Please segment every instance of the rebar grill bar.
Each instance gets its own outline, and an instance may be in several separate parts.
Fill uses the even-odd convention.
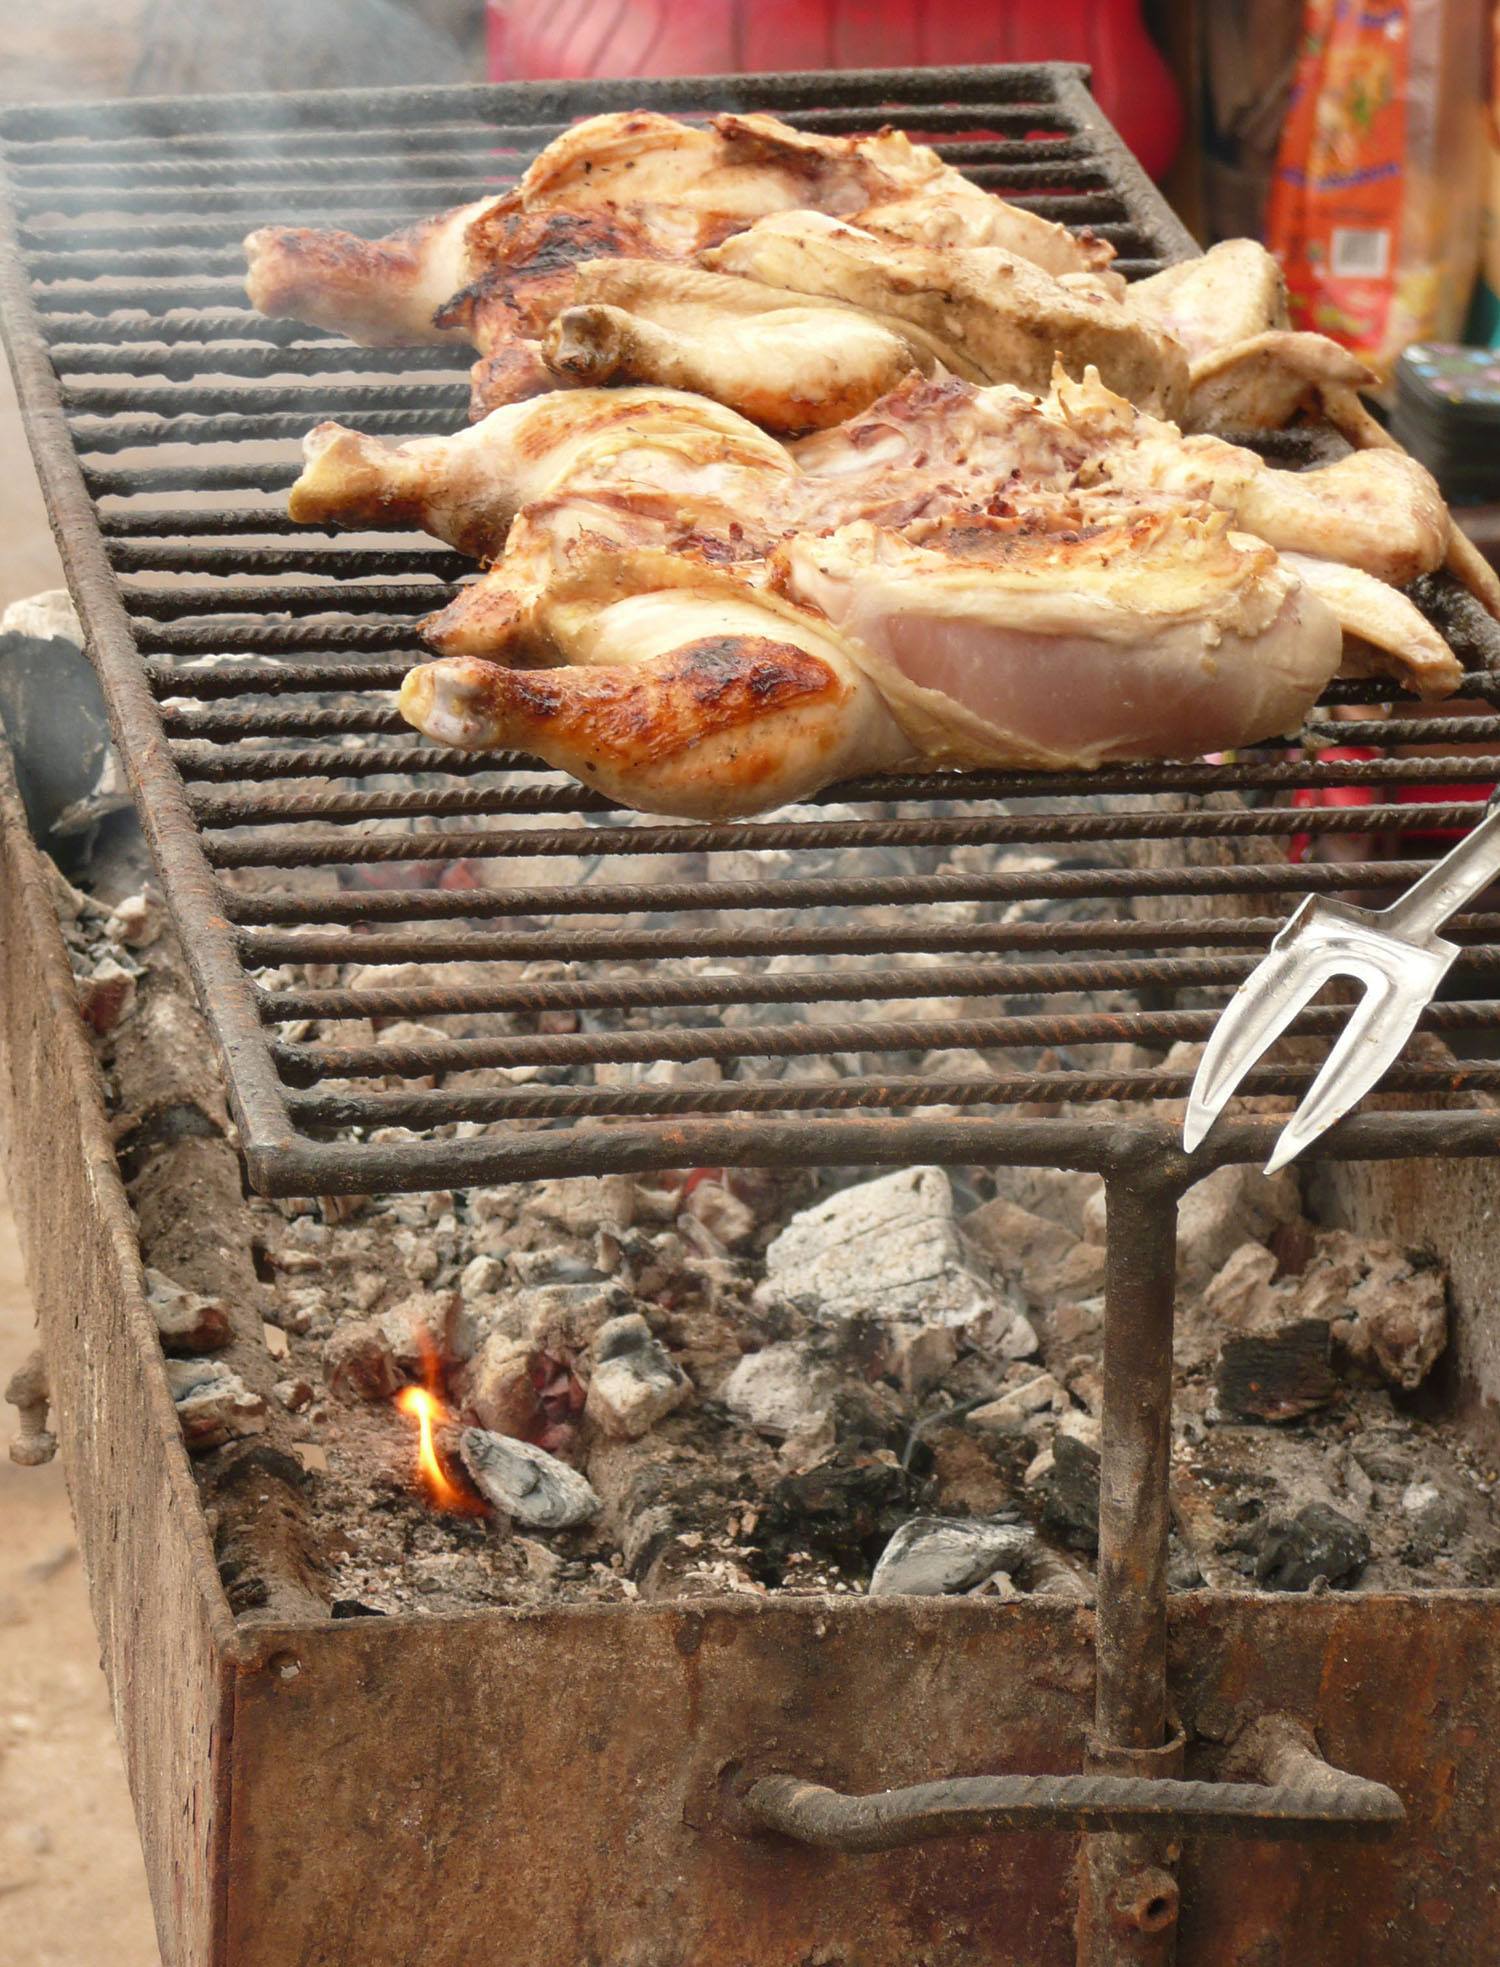
[[[1421,583],[1417,598],[1465,660],[1475,715],[1424,716],[1381,683],[1337,684],[1305,731],[1231,760],[1079,772],[917,773],[844,785],[768,820],[710,826],[638,820],[530,758],[464,755],[415,739],[393,708],[424,615],[448,600],[470,563],[424,537],[332,540],[294,528],[283,510],[300,437],[326,415],[387,437],[457,429],[466,410],[463,350],[361,349],[246,306],[238,239],[278,219],[379,232],[510,183],[576,117],[610,108],[767,109],[824,134],[901,127],[1015,202],[1102,234],[1135,278],[1193,250],[1189,239],[1101,117],[1075,68],[1056,67],[525,85],[12,109],[0,116],[9,229],[0,277],[8,343],[44,488],[163,885],[224,1057],[252,1181],[270,1192],[387,1189],[596,1169],[819,1158],[849,1162],[1012,1159],[1107,1167],[1120,1150],[1118,1107],[1181,1099],[1189,1078],[1168,1048],[1198,1037],[1298,897],[1318,891],[1377,899],[1423,867],[1438,833],[1464,825],[1470,788],[1500,776],[1500,639],[1488,618],[1444,577]],[[1331,1138],[1330,1151],[1393,1152],[1405,1141],[1483,1152],[1488,1118],[1446,1105],[1500,1087],[1500,1066],[1412,1059],[1388,1083],[1434,1110],[1367,1116]],[[1493,1023],[1500,984],[1500,916],[1461,917],[1460,999],[1433,1007],[1429,1028],[1459,1034]],[[1331,456],[1328,434],[1298,430],[1265,440],[1266,454],[1293,468]],[[1295,1060],[1262,1066],[1247,1091],[1299,1091],[1311,1069]],[[1289,858],[1295,837],[1364,841],[1341,862]],[[1300,807],[1298,792],[1367,787],[1372,805]],[[1315,1036],[1340,1014],[1314,1008],[1297,1029]],[[1409,803],[1413,787],[1453,787],[1440,803]]]

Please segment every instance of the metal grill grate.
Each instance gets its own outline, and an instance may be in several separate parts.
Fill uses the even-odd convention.
[[[810,130],[846,133],[894,123],[1018,202],[1104,234],[1138,277],[1193,247],[1090,100],[1078,69],[1051,67],[384,91],[9,110],[0,121],[12,219],[2,278],[6,333],[45,492],[167,896],[225,1060],[252,1181],[267,1192],[378,1190],[617,1168],[754,1162],[1037,1161],[1104,1166],[1119,1123],[1089,1104],[1181,1097],[1188,1074],[1118,1060],[1117,1047],[1199,1038],[1296,898],[1311,891],[1374,891],[1413,876],[1422,861],[1289,864],[1284,849],[1294,833],[1432,834],[1473,807],[1399,804],[1401,788],[1500,777],[1500,715],[1313,722],[1311,758],[1272,748],[1230,762],[1063,774],[914,775],[844,786],[767,821],[713,826],[640,821],[524,757],[465,756],[414,739],[390,699],[418,647],[413,626],[471,565],[426,539],[333,542],[292,528],[281,504],[305,429],[326,415],[385,436],[458,428],[467,388],[453,350],[364,350],[245,307],[238,240],[252,225],[291,219],[379,232],[508,183],[570,119],[605,108],[769,109]],[[1496,626],[1442,577],[1421,596],[1472,671],[1467,696],[1500,700]],[[1461,918],[1463,999],[1433,1007],[1428,1027],[1459,1032],[1495,1022],[1482,980],[1500,968],[1500,915]],[[1399,1066],[1391,1088],[1428,1095],[1500,1085],[1500,1067]],[[1297,787],[1374,786],[1376,807],[1294,810]],[[1404,1139],[1458,1142],[1475,1115],[1403,1115]],[[1281,1064],[1252,1074],[1247,1091],[1297,1091],[1311,1069]],[[282,965],[420,965],[351,983]],[[1391,685],[1344,684],[1329,707],[1389,702]],[[1375,758],[1318,761],[1317,744],[1384,746]],[[1291,465],[1319,454],[1316,433],[1274,441]],[[1311,1010],[1299,1030],[1331,1030],[1339,1012]],[[1371,1145],[1354,1121],[1332,1143]]]

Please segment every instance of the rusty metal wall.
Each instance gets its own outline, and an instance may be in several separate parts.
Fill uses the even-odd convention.
[[[845,1789],[875,1789],[944,1772],[1076,1769],[1092,1708],[1090,1615],[1043,1604],[777,1600],[418,1620],[364,1620],[263,1638],[269,1661],[237,1688],[231,1967],[478,1967],[973,1967],[1049,1967],[1073,1960],[1074,1840],[1062,1835],[958,1840],[878,1855],[842,1857],[744,1837],[725,1793],[736,1776],[789,1766]],[[1180,1967],[1409,1967],[1500,1959],[1500,1911],[1488,1885],[1500,1856],[1493,1738],[1500,1691],[1496,1598],[1203,1596],[1173,1600],[1173,1682],[1187,1727],[1225,1735],[1252,1713],[1275,1706],[1307,1719],[1342,1766],[1392,1782],[1411,1818],[1394,1843],[1373,1846],[1197,1841],[1184,1861]],[[1188,1773],[1211,1773],[1214,1745],[1199,1743]]]
[[[51,1377],[54,1419],[144,1853],[165,1967],[216,1967],[222,1953],[230,1667],[236,1640],[165,1379],[156,1329],[144,1302],[134,1227],[116,1169],[95,1071],[51,903],[45,866],[28,837],[8,751],[0,734],[0,1142]]]

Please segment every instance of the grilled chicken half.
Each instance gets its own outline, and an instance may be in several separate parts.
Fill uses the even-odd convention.
[[[793,536],[771,555],[769,587],[738,572],[647,551],[605,552],[589,541],[565,556],[547,587],[516,612],[506,663],[463,655],[414,669],[400,692],[403,715],[440,743],[531,751],[632,808],[706,820],[753,814],[802,797],[835,780],[921,763],[930,766],[1094,766],[1109,760],[1182,755],[1253,741],[1295,726],[1340,663],[1341,632],[1333,614],[1270,547],[1231,532],[1221,513],[1162,500],[1148,513],[1086,494],[997,520],[961,521],[914,542],[864,523],[825,537]]]
[[[682,261],[770,213],[804,208],[850,217],[886,210],[900,236],[1000,245],[1053,271],[1106,275],[1113,248],[1012,207],[972,185],[931,150],[890,129],[859,139],[808,135],[766,115],[719,116],[703,127],[640,111],[596,116],[564,132],[540,153],[510,193],[480,199],[375,241],[317,228],[266,227],[247,236],[249,298],[260,311],[338,330],[368,344],[468,341],[487,354],[514,336],[536,336],[570,295],[570,270],[584,260],[615,254]]]
[[[1443,562],[1449,519],[1431,476],[1401,452],[1358,453],[1304,474],[1274,470],[1254,453],[1205,435],[1183,438],[1173,425],[1138,412],[1090,373],[1078,384],[1059,372],[1045,399],[1006,387],[980,389],[951,378],[909,381],[851,422],[785,447],[730,410],[694,394],[649,389],[577,390],[507,407],[455,436],[392,443],[325,424],[308,436],[305,470],[291,493],[291,516],[308,524],[419,528],[495,567],[428,624],[429,639],[445,653],[487,654],[509,640],[518,586],[530,593],[549,579],[543,546],[590,537],[627,549],[649,547],[736,566],[763,560],[788,535],[822,535],[864,518],[891,532],[1083,489],[1148,503],[1155,498],[1216,507],[1241,531],[1283,550],[1364,575],[1365,581],[1323,579],[1320,589],[1351,634],[1384,650],[1390,671],[1426,696],[1453,690],[1461,667],[1398,587]]]

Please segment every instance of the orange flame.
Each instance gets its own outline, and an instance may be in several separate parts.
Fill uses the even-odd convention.
[[[418,1448],[419,1481],[428,1499],[435,1507],[456,1513],[484,1514],[483,1505],[474,1497],[457,1487],[446,1474],[437,1454],[433,1432],[435,1423],[445,1422],[451,1417],[442,1401],[425,1386],[407,1385],[396,1397],[396,1407],[405,1415],[416,1420],[419,1429]]]

